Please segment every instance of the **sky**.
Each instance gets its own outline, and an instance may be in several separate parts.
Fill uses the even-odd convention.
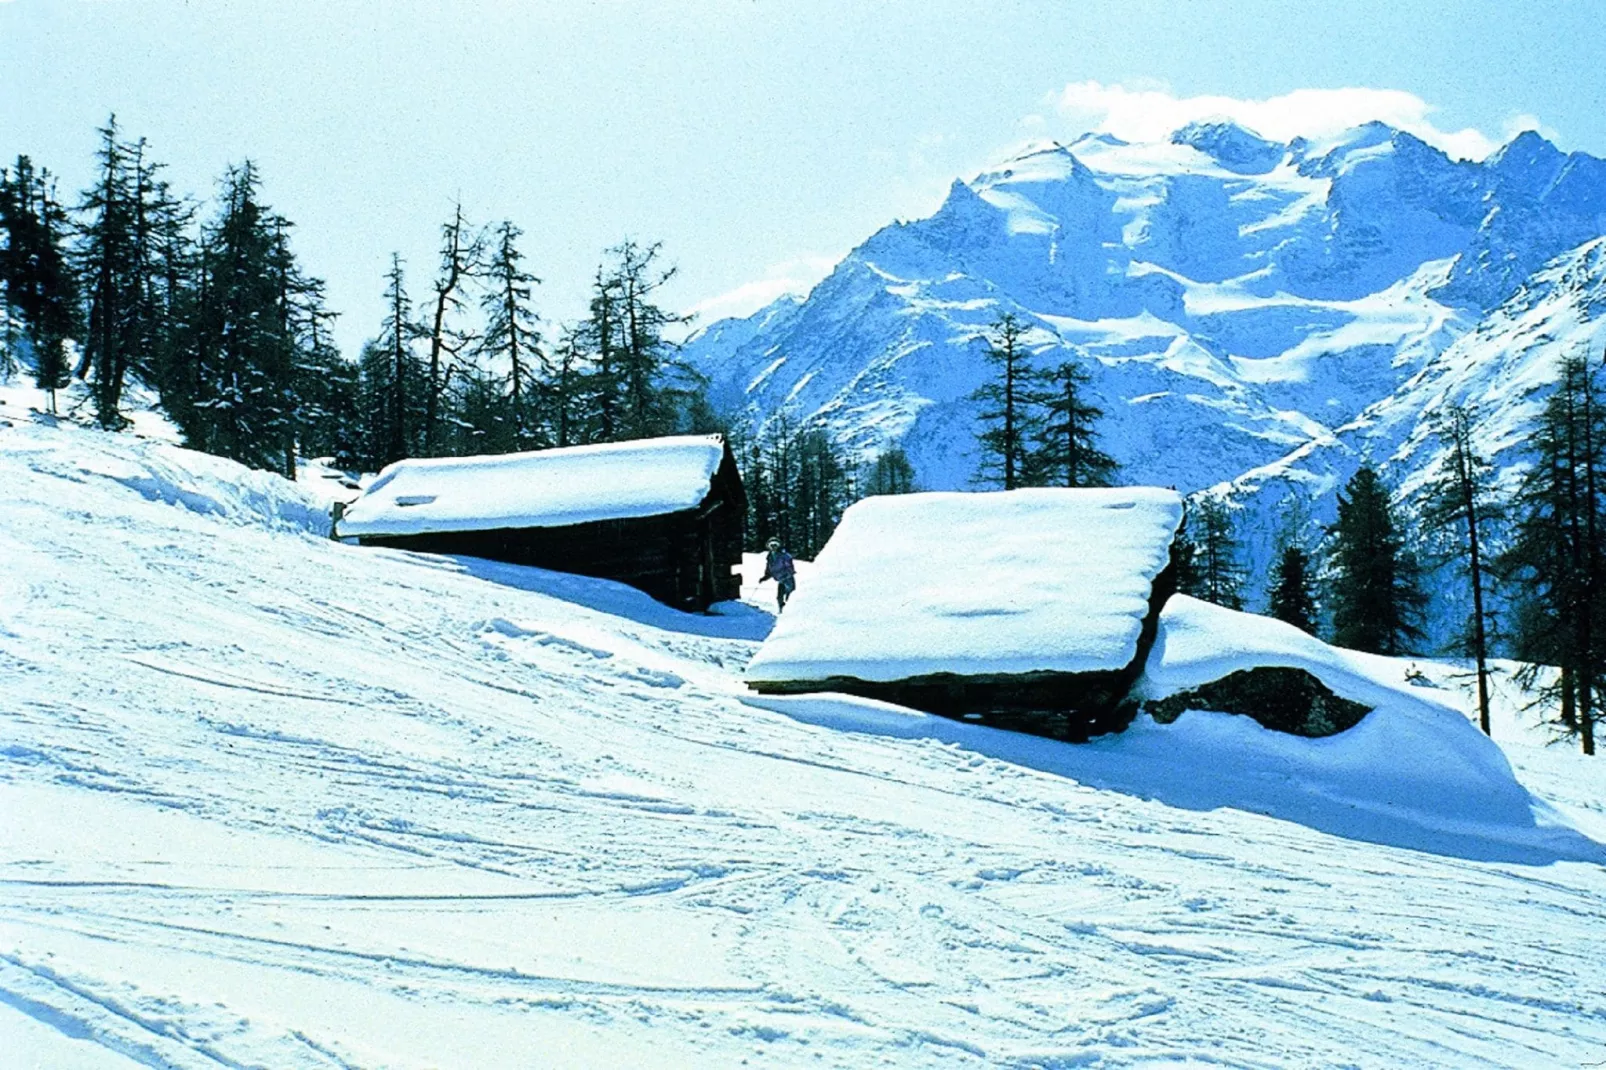
[[[146,137],[175,188],[205,198],[226,166],[250,157],[261,168],[264,198],[296,224],[294,246],[306,270],[326,279],[342,345],[352,352],[380,327],[383,274],[393,250],[405,257],[415,298],[427,292],[440,228],[459,197],[471,220],[519,224],[542,315],[554,326],[583,314],[588,284],[605,250],[625,238],[660,242],[678,272],[662,297],[703,321],[751,311],[784,292],[805,290],[851,249],[889,221],[929,215],[955,177],[970,177],[1023,141],[1106,129],[1130,137],[1158,136],[1195,117],[1231,115],[1269,136],[1310,135],[1379,117],[1419,133],[1456,155],[1477,158],[1524,128],[1537,128],[1564,149],[1606,154],[1606,26],[1594,4],[1524,0],[1350,0],[1342,4],[1253,0],[875,0],[576,0],[526,3],[322,0],[0,0],[0,159],[26,153],[56,173],[69,194],[89,182],[97,128],[113,110],[127,134]]]

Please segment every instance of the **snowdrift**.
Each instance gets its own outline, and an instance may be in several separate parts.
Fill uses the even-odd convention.
[[[810,723],[906,739],[927,737],[1103,788],[1117,789],[1190,809],[1229,807],[1278,817],[1352,839],[1472,858],[1545,863],[1561,858],[1606,862],[1606,849],[1578,832],[1556,810],[1531,795],[1517,780],[1501,749],[1477,729],[1444,691],[1402,684],[1399,661],[1331,647],[1284,623],[1175,595],[1160,614],[1159,632],[1134,693],[1141,698],[1163,698],[1249,669],[1271,667],[1304,670],[1341,697],[1373,708],[1358,725],[1331,737],[1309,739],[1263,728],[1247,716],[1203,710],[1186,710],[1170,725],[1141,713],[1126,730],[1082,744],[1068,744],[929,715],[890,704],[844,695],[753,697],[747,702]]]
[[[13,463],[20,461],[35,472],[79,484],[111,483],[147,500],[172,505],[198,515],[226,520],[235,524],[328,535],[330,527],[329,505],[323,497],[274,473],[247,468],[232,461],[163,442],[81,428],[64,432],[48,426],[44,424],[17,423],[0,429],[0,447]],[[19,489],[24,480],[11,481]]]

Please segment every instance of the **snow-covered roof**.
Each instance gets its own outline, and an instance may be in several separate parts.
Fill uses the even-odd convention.
[[[870,498],[852,505],[747,671],[749,683],[780,683],[842,677],[886,682],[937,673],[975,675],[1116,670],[1132,663],[1154,579],[1165,566],[1182,513],[1182,499],[1172,490],[1140,487],[1090,490],[1036,489],[983,493],[929,493]]]
[[[387,536],[509,528],[548,527],[667,514],[696,507],[707,496],[726,449],[719,436],[681,436],[489,456],[403,460],[389,466],[344,515],[338,528],[342,536]]]

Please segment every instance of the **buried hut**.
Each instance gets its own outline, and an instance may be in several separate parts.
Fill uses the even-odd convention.
[[[869,498],[852,506],[815,562],[815,568],[745,672],[748,687],[763,693],[844,692],[930,712],[1079,740],[1125,727],[1136,709],[1128,698],[1154,642],[1161,609],[1176,587],[1171,550],[1184,512],[1179,494],[1155,487],[1107,489],[1032,489],[985,493],[941,492]]]
[[[684,610],[706,610],[712,602],[737,598],[746,500],[734,458],[720,436],[681,436],[489,456],[406,460],[390,465],[339,519],[336,534],[363,544],[442,554],[465,555],[620,581],[642,590],[662,603]]]

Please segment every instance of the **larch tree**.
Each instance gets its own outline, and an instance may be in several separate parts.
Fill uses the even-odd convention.
[[[1110,486],[1118,468],[1117,462],[1098,447],[1097,423],[1104,415],[1104,410],[1093,403],[1090,394],[1091,375],[1076,360],[1062,361],[1044,377],[1044,386],[1036,399],[1044,412],[1037,449],[1031,460],[1039,482],[1073,488]]]
[[[1188,521],[1194,567],[1191,583],[1193,589],[1183,592],[1227,608],[1240,609],[1243,604],[1242,591],[1245,573],[1241,560],[1241,551],[1230,506],[1219,496],[1208,494],[1200,497]]]
[[[81,226],[78,247],[78,267],[88,305],[87,329],[76,374],[81,378],[92,376],[97,418],[104,428],[121,429],[126,422],[120,411],[122,391],[137,348],[136,272],[137,264],[133,196],[126,151],[113,115],[99,132],[102,141],[97,153],[97,178],[77,207],[86,220]]]
[[[506,390],[505,405],[515,451],[550,444],[545,433],[541,397],[546,370],[539,319],[532,307],[533,287],[541,281],[523,267],[523,255],[517,246],[523,232],[509,220],[497,225],[490,241],[482,307],[486,320],[485,329],[476,351],[480,359],[494,367],[493,376],[505,376]]]
[[[657,301],[657,292],[675,276],[676,268],[661,265],[662,243],[644,245],[628,240],[610,251],[615,258],[613,276],[620,330],[617,372],[621,394],[621,429],[623,438],[646,438],[676,431],[683,408],[696,389],[690,370],[677,361],[673,347],[664,337],[664,331],[683,322],[683,318],[664,309]]]
[[[915,471],[905,451],[901,447],[895,446],[881,452],[869,466],[860,483],[864,496],[903,494],[912,493],[916,488]]]
[[[1602,548],[1602,477],[1606,472],[1606,406],[1598,371],[1577,355],[1562,360],[1558,381],[1530,438],[1533,460],[1512,503],[1513,527],[1510,544],[1500,556],[1498,566],[1515,591],[1516,653],[1521,660],[1559,666],[1559,679],[1540,693],[1559,705],[1558,725],[1579,739],[1584,753],[1593,755],[1606,651],[1606,599],[1601,578],[1606,574],[1606,548]]]
[[[1489,671],[1490,614],[1487,599],[1487,541],[1490,524],[1498,518],[1499,508],[1492,485],[1492,468],[1472,441],[1477,416],[1468,405],[1452,402],[1435,418],[1435,434],[1446,450],[1427,487],[1421,519],[1425,530],[1453,540],[1452,557],[1458,562],[1470,588],[1473,613],[1468,623],[1467,646],[1475,664],[1477,696],[1480,726],[1486,734],[1491,734]]]
[[[463,291],[465,284],[479,272],[483,251],[483,238],[466,223],[460,201],[455,204],[452,219],[442,226],[440,261],[433,287],[428,343],[427,376],[423,385],[424,405],[422,451],[425,456],[437,456],[444,447],[441,427],[452,376],[459,371],[454,361],[473,340],[473,333],[455,324],[465,306]]]
[[[57,200],[48,170],[35,170],[28,156],[19,156],[14,169],[0,175],[0,228],[5,234],[5,245],[0,250],[0,282],[7,295],[7,330],[12,316],[19,320],[33,358],[35,384],[48,393],[51,412],[56,412],[56,391],[67,385],[71,374],[65,345],[77,328],[77,292],[65,245],[69,217]]]
[[[985,360],[990,369],[990,377],[970,397],[982,405],[977,417],[982,427],[977,437],[983,457],[979,478],[996,484],[1006,491],[1028,485],[1031,468],[1032,443],[1037,434],[1040,422],[1034,410],[1034,401],[1042,378],[1030,364],[1030,356],[1024,341],[1027,328],[1014,314],[1006,312],[991,324]]]
[[[1410,653],[1422,638],[1421,619],[1428,600],[1420,587],[1420,568],[1402,538],[1388,491],[1374,468],[1363,464],[1338,496],[1338,517],[1331,531],[1329,600],[1332,610],[1335,644],[1376,654],[1399,655]]]

